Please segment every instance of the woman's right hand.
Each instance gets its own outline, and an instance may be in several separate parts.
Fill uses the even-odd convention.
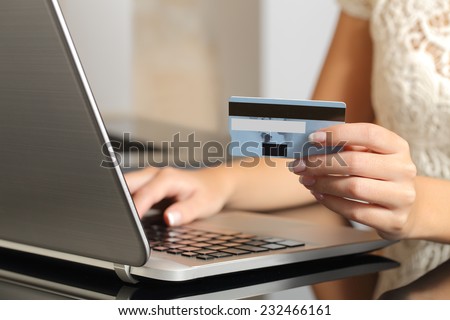
[[[183,170],[171,168],[158,169],[151,167],[124,175],[133,198],[137,210],[141,218],[153,205],[166,198],[170,198],[176,201],[164,211],[164,218],[166,223],[170,226],[178,226],[192,221],[196,219],[210,216],[217,213],[224,207],[232,193],[233,187],[224,174],[215,169]]]

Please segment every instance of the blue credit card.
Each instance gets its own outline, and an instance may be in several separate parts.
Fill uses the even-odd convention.
[[[272,157],[301,158],[312,155],[333,153],[339,151],[342,147],[325,147],[308,142],[308,136],[317,130],[338,124],[345,123],[346,104],[342,102],[314,101],[310,100],[289,100],[243,97],[231,97],[229,101],[229,128],[231,140],[229,151],[232,156],[243,157],[261,157],[268,156]]]

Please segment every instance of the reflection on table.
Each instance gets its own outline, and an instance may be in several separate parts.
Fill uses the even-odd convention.
[[[378,272],[396,267],[397,263],[391,260],[376,256],[366,254],[299,263],[277,267],[260,269],[181,282],[172,282],[144,279],[136,285],[131,285],[121,282],[113,272],[69,262],[4,249],[0,249],[0,299],[236,299],[249,298],[282,291],[303,286],[365,274]]]
[[[433,299],[440,300],[446,300],[450,299],[450,260],[449,260],[423,276],[407,285],[397,289],[384,293],[379,299],[402,299],[429,300]]]

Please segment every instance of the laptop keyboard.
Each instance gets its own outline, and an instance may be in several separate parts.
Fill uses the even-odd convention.
[[[252,254],[304,246],[306,243],[281,238],[265,237],[261,237],[256,235],[233,232],[222,231],[221,233],[210,232],[184,227],[177,227],[173,228],[162,225],[146,225],[144,229],[152,250],[169,254],[176,255],[203,260],[210,260],[243,255]]]

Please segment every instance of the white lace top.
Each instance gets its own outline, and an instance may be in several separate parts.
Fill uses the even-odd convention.
[[[350,15],[363,19],[369,19],[374,49],[372,88],[372,102],[376,117],[379,124],[397,133],[409,142],[413,159],[418,169],[419,175],[450,179],[450,0],[339,0],[343,11]],[[401,242],[387,249],[389,255],[402,264],[400,268],[382,273],[376,294],[407,284],[450,258],[450,245],[441,244],[424,241],[409,241]]]

